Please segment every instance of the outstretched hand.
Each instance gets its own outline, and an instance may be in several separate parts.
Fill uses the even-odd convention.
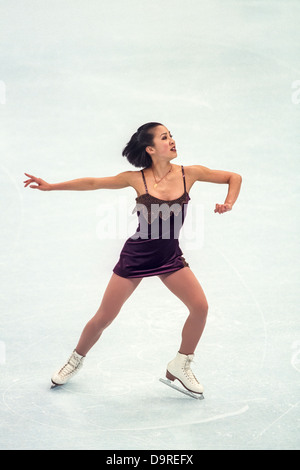
[[[217,213],[222,214],[224,213],[232,210],[232,204],[226,203],[224,204],[216,204],[214,212]]]
[[[26,186],[30,185],[29,187],[33,189],[38,189],[42,191],[47,191],[51,190],[51,185],[42,179],[26,173],[24,174],[29,177],[29,179],[24,181],[24,187],[28,187]]]

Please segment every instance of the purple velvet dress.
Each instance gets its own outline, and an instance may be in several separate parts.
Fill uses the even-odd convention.
[[[119,260],[113,270],[114,273],[122,277],[129,278],[145,277],[159,275],[176,271],[184,267],[189,266],[182,255],[178,239],[180,231],[185,219],[187,206],[190,199],[189,195],[186,190],[185,176],[183,166],[181,166],[182,170],[184,193],[177,200],[165,201],[157,198],[149,194],[143,170],[141,170],[145,187],[146,193],[141,195],[136,198],[136,206],[133,211],[133,213],[137,212],[139,224],[135,233],[126,241],[120,254]]]

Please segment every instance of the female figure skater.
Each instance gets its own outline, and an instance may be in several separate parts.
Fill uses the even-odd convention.
[[[53,375],[51,380],[54,385],[62,385],[75,375],[82,366],[86,355],[105,330],[116,317],[124,303],[134,291],[144,277],[158,276],[167,287],[184,303],[188,310],[188,317],[183,327],[180,348],[174,359],[167,366],[166,376],[170,381],[179,380],[188,391],[202,396],[203,388],[194,375],[190,366],[196,348],[205,326],[208,308],[207,301],[201,286],[182,255],[178,240],[179,231],[184,221],[186,208],[190,199],[189,192],[195,181],[201,181],[228,184],[228,193],[224,204],[216,204],[215,212],[221,214],[231,210],[239,194],[241,183],[241,176],[232,172],[212,170],[199,165],[185,167],[171,163],[177,156],[175,141],[167,128],[159,123],[152,122],[141,126],[131,138],[122,153],[133,166],[144,169],[137,171],[126,171],[112,177],[83,178],[55,184],[51,184],[39,178],[25,173],[28,178],[24,183],[31,188],[43,191],[62,190],[76,190],[117,189],[132,186],[137,194],[135,211],[137,212],[139,224],[136,233],[126,241],[102,299],[99,309],[83,330],[76,347],[66,364]]]

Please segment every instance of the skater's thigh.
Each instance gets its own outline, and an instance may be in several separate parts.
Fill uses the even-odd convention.
[[[165,274],[159,276],[162,281],[169,289],[173,293],[190,309],[196,308],[200,308],[202,310],[208,308],[206,298],[203,290],[198,280],[195,275],[189,267],[185,267],[170,274]]]
[[[116,312],[119,311],[124,303],[130,296],[139,284],[143,278],[125,278],[113,273],[107,286],[103,296],[101,304],[99,310],[112,311]]]

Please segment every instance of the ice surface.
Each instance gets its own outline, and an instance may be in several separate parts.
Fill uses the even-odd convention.
[[[138,0],[22,2],[1,2],[0,149],[1,221],[0,426],[0,449],[299,449],[299,385],[300,351],[299,316],[299,131],[300,99],[299,2],[293,1],[156,0],[148,2]],[[159,380],[179,346],[181,329],[187,313],[185,306],[169,292],[158,278],[145,278],[90,353],[80,374],[64,387],[50,391],[50,374],[68,358],[86,321],[95,313],[126,237],[136,228],[136,215],[131,215],[136,194],[131,188],[118,191],[44,193],[22,188],[24,171],[54,182],[85,176],[109,176],[132,168],[121,156],[122,148],[139,125],[151,120],[166,123],[176,139],[179,156],[176,162],[185,165],[197,164],[239,172],[243,177],[242,192],[233,212],[220,216],[213,213],[214,205],[225,200],[226,187],[202,183],[193,185],[185,230],[180,241],[184,255],[205,290],[210,307],[206,330],[198,347],[193,370],[205,388],[205,400],[196,401],[164,386]]]

